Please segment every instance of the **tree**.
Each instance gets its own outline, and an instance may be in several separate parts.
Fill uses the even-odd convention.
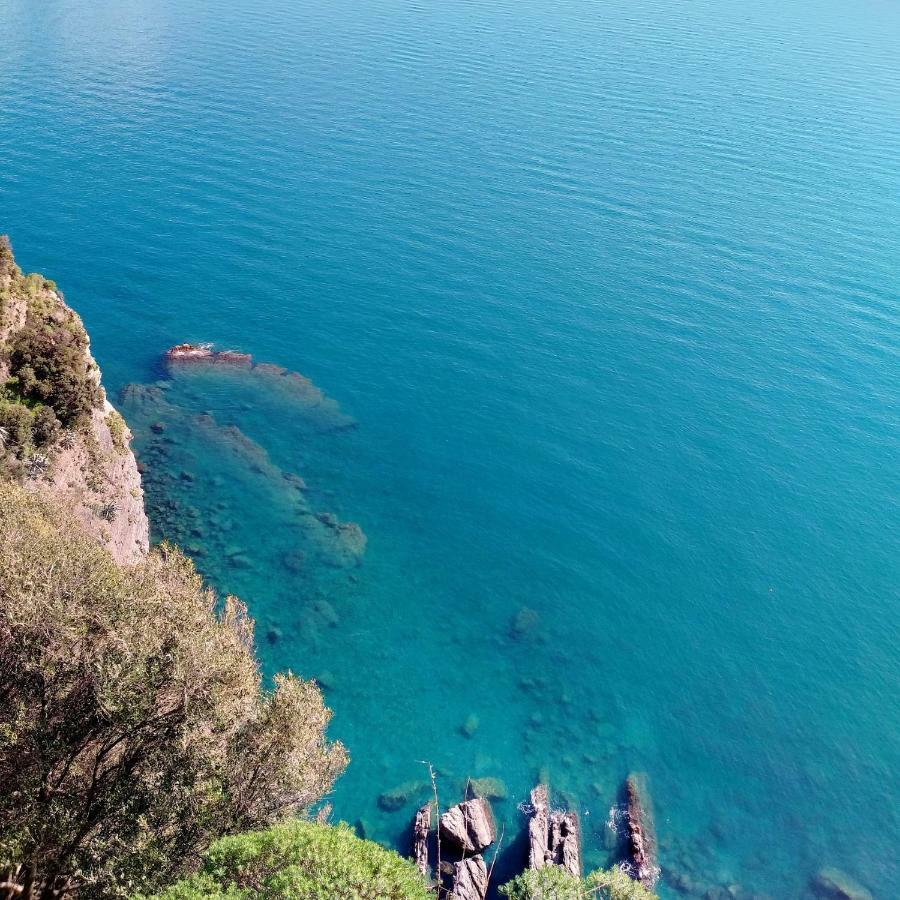
[[[656,896],[636,881],[631,879],[622,869],[615,867],[609,870],[597,869],[583,879],[576,878],[558,866],[549,865],[541,868],[528,870],[500,888],[500,892],[512,900],[657,900]]]
[[[195,867],[210,841],[223,834],[262,827],[305,809],[327,791],[348,761],[344,747],[323,737],[330,716],[315,685],[285,674],[276,679],[273,690],[265,693],[252,648],[252,622],[234,597],[218,603],[183,555],[165,545],[133,569],[122,569],[53,502],[8,483],[0,485],[0,883],[0,897],[47,898],[78,892],[80,897],[113,897],[153,890]]]
[[[230,900],[264,897],[273,900],[337,900],[435,900],[412,862],[370,841],[360,839],[344,824],[334,827],[312,822],[292,821],[258,832],[226,837],[213,844],[206,856],[200,873],[178,883],[157,896],[154,900]]]

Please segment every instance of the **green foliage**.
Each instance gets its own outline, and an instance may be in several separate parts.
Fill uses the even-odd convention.
[[[207,853],[200,874],[175,885],[158,896],[156,900],[210,900],[214,898],[266,898],[272,900],[430,900],[434,898],[413,864],[395,853],[358,837],[347,825],[330,826],[295,819],[263,831],[226,837],[216,842]]]
[[[109,429],[113,445],[117,452],[122,453],[126,452],[126,425],[124,420],[120,414],[115,410],[111,410],[104,419]]]
[[[326,742],[323,734],[330,716],[315,685],[287,675],[277,678],[272,692],[264,692],[252,648],[252,625],[241,603],[230,597],[221,606],[180,553],[164,546],[135,568],[122,569],[52,501],[0,482],[0,880],[21,887],[32,884],[35,895],[77,893],[82,898],[123,896],[155,890],[193,868],[210,841],[223,834],[263,827],[303,810],[325,793],[347,762],[343,746]]]
[[[47,446],[53,444],[59,436],[61,431],[61,425],[53,410],[46,406],[40,406],[36,408],[32,425],[32,436],[34,443],[38,446]]]
[[[9,449],[29,447],[32,442],[32,428],[34,420],[34,414],[29,408],[21,404],[0,398],[0,425],[4,430],[6,437],[4,441],[4,447]]]
[[[48,303],[42,302],[29,302],[25,326],[13,335],[10,342],[9,355],[12,376],[7,387],[23,401],[50,406],[64,426],[71,427],[86,419],[92,409],[100,405],[102,396],[98,381],[89,361],[87,336],[77,316],[59,302]]]
[[[508,883],[500,887],[500,893],[512,900],[583,900],[590,896],[583,881],[572,876],[559,866],[545,866],[539,869],[528,869]]]
[[[575,878],[558,866],[546,866],[540,869],[526,871],[505,885],[500,887],[500,892],[512,900],[601,900],[657,900],[656,896],[649,891],[619,868],[594,871],[584,879]]]

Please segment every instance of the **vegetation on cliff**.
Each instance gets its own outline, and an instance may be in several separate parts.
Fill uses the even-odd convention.
[[[173,548],[158,548],[138,567],[121,568],[49,499],[0,482],[0,871],[8,896],[121,896],[154,890],[193,869],[211,840],[224,834],[265,826],[306,808],[327,791],[348,760],[342,745],[325,741],[324,731],[330,716],[315,685],[287,675],[277,678],[272,692],[264,692],[252,648],[252,624],[240,602],[230,597],[220,604],[195,573],[191,563]]]
[[[78,316],[64,304],[54,283],[36,274],[24,275],[15,263],[8,239],[0,235],[0,383],[0,460],[7,471],[21,473],[15,462],[27,458],[36,449],[50,446],[58,439],[62,428],[72,429],[86,426],[91,410],[101,407],[103,400],[98,374],[88,352],[88,337]]]
[[[296,820],[259,832],[224,838],[214,843],[205,857],[200,873],[176,884],[159,895],[155,900],[201,900],[264,897],[274,900],[304,900],[342,898],[346,900],[427,900],[435,898],[412,862],[370,841],[362,840],[346,825],[334,826]]]
[[[537,869],[529,869],[505,885],[501,886],[500,893],[512,900],[657,900],[656,896],[620,869],[596,870],[583,879],[576,878],[558,866],[550,865]]]

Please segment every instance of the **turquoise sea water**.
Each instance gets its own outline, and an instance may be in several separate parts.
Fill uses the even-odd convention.
[[[502,776],[510,797],[495,806],[506,827],[504,865],[516,864],[517,807],[541,772],[581,810],[589,862],[607,862],[607,815],[627,771],[646,770],[654,797],[666,896],[731,883],[776,898],[800,897],[819,866],[840,866],[879,897],[897,897],[900,790],[900,8],[894,3],[570,0],[312,3],[283,0],[0,0],[0,220],[23,266],[53,276],[83,316],[112,395],[129,383],[164,385],[123,399],[145,470],[156,538],[177,537],[221,590],[238,591],[259,621],[258,643],[267,673],[286,667],[321,679],[353,761],[334,794],[336,814],[399,846],[431,760],[448,803],[468,776]],[[210,340],[304,374],[340,406],[325,413],[263,377],[164,374],[158,354],[180,340]],[[357,522],[368,538],[362,561],[338,542],[335,522]],[[382,810],[378,794],[412,781],[407,806]]]

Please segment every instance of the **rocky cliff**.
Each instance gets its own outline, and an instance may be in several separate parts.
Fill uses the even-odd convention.
[[[35,274],[26,275],[16,266],[8,240],[0,235],[0,477],[21,480],[30,490],[50,492],[67,504],[88,532],[107,548],[118,563],[133,564],[148,554],[149,531],[137,463],[130,448],[131,432],[107,399],[81,318],[69,308],[53,282]]]

